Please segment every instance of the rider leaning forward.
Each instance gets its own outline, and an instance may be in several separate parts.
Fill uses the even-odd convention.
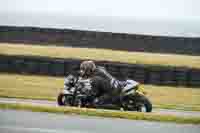
[[[100,66],[96,66],[94,62],[92,61],[83,61],[80,66],[80,76],[87,79],[87,78],[91,79],[91,83],[92,87],[91,94],[93,97],[94,103],[96,105],[104,105],[114,100],[118,97],[121,92],[121,87],[120,87],[123,83],[114,78],[112,75],[107,72],[105,68]],[[95,101],[94,99],[96,99]]]

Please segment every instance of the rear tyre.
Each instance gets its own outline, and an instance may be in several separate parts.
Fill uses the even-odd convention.
[[[140,98],[137,104],[137,111],[140,112],[152,112],[152,104],[147,97],[146,97],[142,95],[141,97],[140,95]]]
[[[152,110],[152,105],[148,98],[144,97],[146,96],[140,95],[136,95],[138,96],[130,96],[125,98],[123,104],[123,106],[124,110],[131,111],[146,112],[151,112]]]

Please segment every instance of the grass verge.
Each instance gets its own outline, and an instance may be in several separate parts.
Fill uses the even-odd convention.
[[[106,117],[115,118],[119,118],[135,120],[146,120],[151,121],[166,122],[183,123],[196,124],[200,124],[200,117],[182,117],[170,115],[160,115],[152,113],[147,113],[131,112],[113,111],[109,110],[93,109],[80,108],[70,107],[59,107],[41,106],[37,105],[19,104],[10,104],[12,103],[6,104],[0,103],[0,108],[3,109],[10,109],[23,110],[27,110],[35,112],[43,112],[56,113],[73,114],[82,115],[93,116]]]
[[[200,111],[200,106],[196,106],[192,105],[188,106],[189,105],[183,105],[169,104],[164,104],[160,105],[153,105],[153,108],[164,109],[174,110],[175,108],[175,110],[188,111]]]
[[[0,54],[9,55],[20,55],[41,56],[49,57],[66,58],[87,59],[97,60],[112,61],[113,61],[125,63],[142,64],[150,65],[169,66],[183,66],[193,68],[200,68],[200,58],[199,56],[195,56],[171,54],[160,54],[141,52],[135,52],[117,51],[101,49],[87,48],[70,48],[64,47],[48,46],[30,45],[24,45],[22,44],[14,45],[6,43],[0,43]]]
[[[5,73],[0,73],[0,97],[20,98],[29,99],[51,100],[55,101],[57,96],[59,92],[63,87],[63,83],[64,81],[63,77],[38,76],[30,75],[9,74]],[[152,102],[154,107],[158,108],[173,109],[177,109],[191,111],[200,111],[200,89],[198,88],[173,87],[164,86],[144,85],[144,87],[147,92],[147,96]]]

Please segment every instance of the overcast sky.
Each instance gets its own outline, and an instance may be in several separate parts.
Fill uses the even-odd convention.
[[[0,0],[0,25],[30,26],[48,27],[57,28],[66,28],[88,30],[95,30],[111,32],[129,33],[140,34],[164,35],[175,36],[181,36],[200,37],[200,0]]]

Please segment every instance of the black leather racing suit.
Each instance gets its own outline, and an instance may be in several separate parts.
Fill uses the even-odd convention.
[[[108,73],[104,67],[98,66],[97,67],[94,72],[92,78],[91,77],[92,83],[91,81],[93,95],[97,98],[97,101],[95,101],[95,104],[100,105],[104,105],[108,103],[113,102],[117,97],[121,91],[121,88],[119,84],[119,81],[114,78],[113,76]]]

